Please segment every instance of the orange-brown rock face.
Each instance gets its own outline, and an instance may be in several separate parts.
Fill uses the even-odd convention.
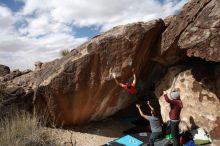
[[[186,66],[179,66],[171,67],[161,82],[157,89],[157,93],[158,97],[161,96],[160,99],[161,108],[163,120],[165,121],[169,120],[169,112],[170,108],[168,103],[164,99],[161,95],[162,91],[166,90],[170,91],[171,84],[173,80],[175,75],[177,76],[177,81],[176,79],[175,87],[180,89],[180,95],[183,102],[183,108],[181,114],[181,120],[187,122],[189,127],[196,128],[196,126],[201,127],[208,131],[213,138],[217,138],[220,137],[220,96],[219,92],[220,88],[219,80],[220,80],[219,72],[220,66],[215,64],[209,64],[204,62],[200,63],[193,64]]]
[[[189,57],[196,58],[201,58],[209,62],[199,60],[200,64],[193,65],[192,60],[188,62],[189,66],[184,69],[181,67],[175,67],[169,68],[167,75],[165,76],[157,90],[158,96],[162,94],[162,90],[170,88],[169,84],[174,79],[174,75],[178,74],[178,78],[175,86],[181,89],[181,96],[184,106],[181,116],[183,120],[187,122],[190,126],[194,127],[195,124],[206,129],[213,137],[220,137],[220,82],[219,73],[220,75],[219,65],[214,67],[212,62],[220,62],[220,0],[193,0],[186,4],[178,15],[165,19],[165,23],[167,27],[161,36],[161,40],[159,41],[160,51],[155,58],[159,63],[166,65],[174,64],[189,59]],[[164,99],[160,99],[164,121],[168,120],[169,105],[165,103]]]
[[[132,100],[126,92],[116,85],[110,73],[115,72],[121,81],[127,81],[132,76],[131,72],[131,68],[134,67],[138,79],[140,73],[148,61],[153,46],[161,32],[164,28],[164,24],[162,20],[157,20],[146,23],[137,23],[116,27],[105,33],[92,39],[75,50],[74,50],[67,56],[59,60],[56,60],[52,62],[43,64],[39,72],[36,84],[36,92],[34,102],[35,107],[37,111],[45,112],[49,116],[50,120],[54,121],[58,124],[80,124],[95,120],[102,119],[127,106]]]
[[[158,60],[161,64],[172,64],[180,60],[186,56],[193,57],[198,57],[210,61],[220,62],[220,33],[219,35],[220,27],[220,0],[193,0],[186,4],[183,8],[180,14],[172,18],[170,23],[165,31],[163,32],[161,42],[161,55]]]

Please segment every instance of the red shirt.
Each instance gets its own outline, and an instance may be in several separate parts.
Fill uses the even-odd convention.
[[[128,83],[126,84],[121,84],[121,88],[122,86],[128,93],[132,94],[136,94],[137,93],[136,84],[134,83],[129,84],[132,86],[130,87],[132,88],[128,89]]]
[[[166,94],[165,93],[164,97],[167,102],[170,103],[170,109],[169,116],[171,120],[180,120],[180,115],[182,107],[183,109],[182,101],[179,99],[174,100],[170,100]]]

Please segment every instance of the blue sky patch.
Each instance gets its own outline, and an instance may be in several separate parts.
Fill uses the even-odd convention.
[[[80,38],[83,37],[87,37],[91,38],[99,34],[100,30],[100,27],[92,26],[90,27],[73,27],[73,32],[75,36]]]
[[[24,5],[24,3],[20,1],[16,0],[0,0],[0,4],[3,5],[7,6],[9,8],[14,12],[16,12],[20,10]]]

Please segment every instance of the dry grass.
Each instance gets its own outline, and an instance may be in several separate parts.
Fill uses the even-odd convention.
[[[19,113],[17,112],[12,112],[14,113],[9,115],[4,118],[0,119],[0,145],[7,146],[57,146],[56,141],[53,135],[52,131],[44,130],[46,129],[41,126],[43,122],[39,122],[39,120],[37,117],[24,112]]]
[[[5,88],[6,88],[6,84],[2,83],[0,83],[0,92],[4,92]]]

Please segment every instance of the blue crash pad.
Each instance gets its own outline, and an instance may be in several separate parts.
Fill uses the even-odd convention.
[[[124,136],[116,140],[115,141],[115,142],[126,145],[127,146],[138,146],[142,144],[143,144],[143,142],[129,135],[125,135],[127,136]]]

